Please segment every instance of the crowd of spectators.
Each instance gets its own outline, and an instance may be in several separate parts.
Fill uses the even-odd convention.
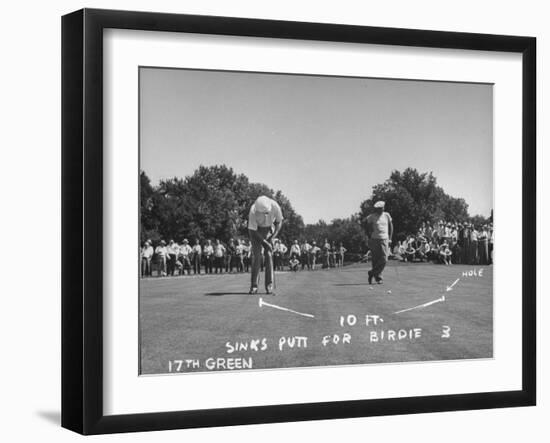
[[[141,259],[141,277],[160,276],[213,274],[249,272],[251,263],[251,245],[248,239],[231,239],[227,242],[207,240],[202,242],[196,238],[194,245],[190,245],[188,239],[183,239],[179,244],[172,240],[168,242],[161,240],[155,245],[149,239],[142,245],[140,253]],[[300,242],[296,239],[288,248],[281,240],[276,239],[273,244],[273,266],[276,271],[289,270],[293,271],[304,270],[315,270],[319,268],[343,267],[345,254],[347,250],[342,243],[338,245],[325,239],[320,248],[315,241],[309,242],[305,240]]]
[[[416,235],[409,235],[404,239],[395,243],[390,258],[407,262],[426,261],[448,265],[455,264],[484,265],[492,264],[494,234],[492,223],[477,225],[470,223],[455,223],[440,221],[436,224],[423,223]]]

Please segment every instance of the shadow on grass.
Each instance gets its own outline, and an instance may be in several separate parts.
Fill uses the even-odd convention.
[[[249,293],[247,292],[208,292],[210,293],[205,293],[204,296],[216,296],[235,295],[249,295]]]

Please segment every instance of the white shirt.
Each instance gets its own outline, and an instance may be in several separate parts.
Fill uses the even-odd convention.
[[[271,202],[271,207],[270,211],[265,213],[261,213],[256,211],[256,204],[253,204],[250,210],[249,214],[248,229],[250,230],[257,231],[258,227],[272,227],[274,223],[281,223],[283,219],[282,211],[278,203],[270,198]]]
[[[367,222],[371,228],[371,239],[381,239],[385,240],[389,239],[389,226],[392,221],[390,214],[386,212],[382,212],[381,214],[375,213],[370,214],[367,218]]]
[[[152,246],[149,246],[142,248],[142,254],[141,254],[143,258],[150,258],[153,256],[154,252],[154,250]]]
[[[167,248],[164,246],[157,246],[156,251],[155,249],[156,254],[162,257],[165,257],[167,254]]]
[[[225,248],[222,244],[216,244],[214,248],[214,253],[216,257],[223,257],[224,254],[226,249]]]
[[[192,248],[187,244],[183,244],[179,249],[179,254],[184,257],[189,256],[189,255],[192,251]]]

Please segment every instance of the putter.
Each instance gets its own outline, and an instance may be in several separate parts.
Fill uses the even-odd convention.
[[[272,281],[273,291],[277,290],[276,289],[276,285],[275,270],[273,264],[273,249],[271,251],[271,258],[272,276]],[[273,240],[272,235],[271,234],[267,239],[268,240],[269,240],[273,248]]]

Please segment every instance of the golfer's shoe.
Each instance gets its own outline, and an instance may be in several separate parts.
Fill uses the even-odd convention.
[[[383,280],[382,278],[378,278],[376,279],[377,283],[378,284],[383,284]]]
[[[268,285],[266,288],[266,293],[268,294],[275,295],[273,289],[273,285]]]
[[[250,295],[254,295],[258,293],[258,288],[256,287],[252,287],[251,289],[250,287],[249,293]]]
[[[370,286],[372,284],[373,274],[372,276],[372,271],[368,271],[368,282]]]

